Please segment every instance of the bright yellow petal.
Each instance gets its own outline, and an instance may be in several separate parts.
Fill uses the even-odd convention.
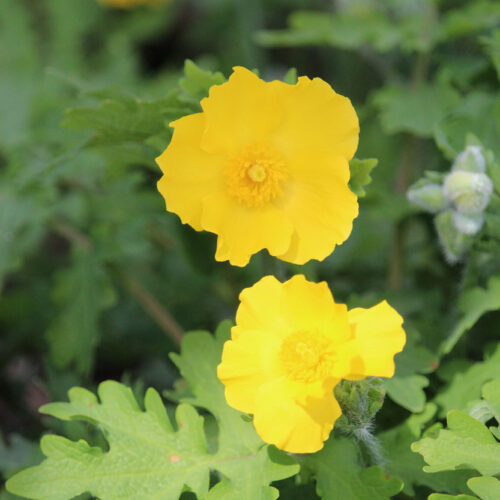
[[[239,297],[240,303],[236,315],[236,325],[232,330],[232,339],[239,337],[240,333],[246,330],[265,330],[270,331],[277,335],[282,339],[284,335],[290,333],[288,324],[281,314],[281,304],[283,289],[283,284],[277,280],[274,276],[265,276],[251,287],[243,289]]]
[[[342,342],[348,339],[350,335],[346,305],[335,304],[330,290],[326,282],[315,283],[309,281],[302,275],[296,275],[283,284],[283,296],[280,311],[292,332],[300,331],[317,332],[329,337],[333,342]]]
[[[225,394],[228,404],[232,407],[244,412],[251,413],[255,412],[255,398],[261,386],[273,378],[274,374],[276,353],[280,346],[280,340],[271,333],[255,330],[247,330],[235,340],[227,341],[224,345],[221,362],[217,370],[218,377],[225,386]]]
[[[204,198],[201,222],[202,228],[215,233],[221,237],[223,241],[218,247],[216,255],[217,260],[229,260],[232,265],[241,266],[248,264],[250,257],[254,254],[265,248],[273,255],[278,255],[287,249],[290,243],[292,232],[292,226],[283,213],[272,204],[262,207],[248,207],[237,203],[224,192],[220,190]]]
[[[274,276],[266,276],[251,287],[243,290],[240,295],[240,303],[236,316],[236,325],[232,331],[233,338],[246,329],[263,329],[272,331],[283,338],[287,335],[300,331],[318,333],[328,337],[334,342],[345,342],[351,335],[349,326],[346,306],[342,304],[335,304],[331,293],[326,282],[316,283],[307,281],[303,275],[296,275],[285,283],[281,283]]]
[[[333,383],[319,396],[315,393],[308,397],[296,394],[296,384],[290,382],[283,377],[269,382],[260,388],[255,401],[254,425],[258,434],[265,442],[273,444],[283,450],[293,453],[313,453],[322,448],[332,429],[335,421],[341,414],[340,408],[333,395]]]
[[[226,161],[224,157],[216,154],[210,154],[200,148],[200,143],[205,121],[203,114],[199,113],[182,117],[173,123],[174,129],[173,137],[169,146],[156,160],[164,175],[158,183],[158,188],[166,202],[167,210],[176,213],[184,223],[190,224],[196,230],[201,230],[201,215],[203,198],[215,190],[219,190],[223,179],[223,171]]]
[[[225,84],[211,87],[208,98],[202,99],[201,104],[207,120],[207,126],[203,136],[202,147],[209,151],[221,151],[229,153],[236,151],[246,146],[258,143],[266,140],[269,134],[277,125],[281,117],[280,108],[277,103],[274,86],[262,80],[252,72],[242,67],[235,67],[233,73]]]
[[[283,109],[283,118],[278,128],[273,134],[276,146],[282,151],[289,151],[292,157],[302,149],[306,148],[310,151],[328,151],[335,156],[341,156],[348,160],[352,158],[357,148],[359,131],[359,122],[355,111],[349,99],[336,93],[328,83],[318,78],[311,80],[307,77],[300,77],[296,85],[288,85],[278,82],[272,82],[276,88],[279,102]]]
[[[323,153],[308,153],[304,152],[291,160],[290,169],[293,179],[289,184],[286,197],[283,201],[283,209],[292,222],[295,230],[291,244],[287,251],[278,257],[284,260],[298,264],[303,264],[311,259],[323,260],[331,253],[336,245],[344,242],[351,233],[354,218],[358,216],[358,208],[357,197],[348,189],[349,169],[347,161],[340,157],[333,157]]]
[[[345,378],[359,379],[367,376],[392,377],[395,369],[393,356],[402,350],[406,340],[406,336],[402,327],[403,319],[385,300],[384,301],[369,309],[356,308],[348,312],[349,320],[353,333],[354,339],[352,346],[352,353],[356,355],[353,359],[350,376]]]

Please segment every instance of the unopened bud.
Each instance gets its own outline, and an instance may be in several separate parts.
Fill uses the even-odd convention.
[[[453,222],[457,230],[462,233],[468,235],[474,235],[478,233],[482,227],[484,223],[484,213],[468,214],[464,214],[457,211],[453,211],[452,216]]]
[[[447,198],[454,203],[458,211],[467,214],[480,213],[487,207],[493,190],[493,185],[491,180],[486,174],[467,171],[455,170],[446,176],[444,183],[444,193]]]
[[[480,147],[473,145],[468,145],[466,149],[457,155],[453,164],[452,169],[454,171],[467,171],[471,172],[482,173],[486,172],[486,160]]]
[[[421,185],[417,183],[410,187],[407,192],[407,196],[410,201],[427,211],[432,213],[436,213],[445,209],[449,203],[443,192],[442,186],[432,183]]]
[[[453,214],[451,210],[447,210],[436,215],[435,220],[435,225],[443,251],[445,255],[446,259],[449,263],[457,263],[469,248],[474,240],[473,236],[466,234],[457,230],[453,220]]]

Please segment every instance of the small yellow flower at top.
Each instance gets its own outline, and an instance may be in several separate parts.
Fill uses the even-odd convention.
[[[224,346],[218,376],[225,386],[225,394],[228,404],[237,410],[254,415],[253,421],[257,432],[263,440],[289,452],[300,453],[312,453],[322,448],[341,412],[333,393],[334,386],[342,379],[358,380],[368,376],[391,377],[394,373],[394,355],[402,350],[406,339],[400,315],[385,301],[369,309],[357,308],[348,311],[346,305],[335,303],[327,284],[307,282],[303,275],[297,275],[283,284],[271,276],[266,276],[254,285],[242,291],[231,338]]]
[[[348,187],[350,173],[348,161],[352,158],[357,148],[359,128],[357,116],[349,100],[333,91],[327,83],[318,78],[300,77],[294,86],[280,81],[265,82],[245,68],[237,67],[226,83],[211,87],[208,98],[201,101],[203,112],[186,116],[172,123],[174,133],[170,145],[157,161],[164,174],[157,186],[165,199],[167,209],[179,215],[182,221],[197,230],[205,230],[218,234],[216,259],[240,266],[246,265],[253,254],[265,248],[275,257],[297,264],[303,264],[311,259],[324,260],[336,246],[346,240],[352,229],[352,223],[358,212],[357,198]]]
[[[138,6],[144,5],[148,5],[150,6],[160,4],[166,0],[98,0],[100,3],[116,8],[126,9],[131,8]]]

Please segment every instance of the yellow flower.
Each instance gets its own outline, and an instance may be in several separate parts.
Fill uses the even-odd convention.
[[[253,414],[255,428],[263,440],[289,452],[310,453],[321,449],[341,411],[332,390],[341,379],[357,380],[368,376],[391,377],[394,373],[394,355],[402,350],[405,340],[401,316],[385,301],[369,309],[356,308],[349,311],[345,305],[335,303],[326,282],[316,283],[307,282],[303,275],[297,275],[283,284],[271,276],[265,277],[253,286],[242,291],[236,317],[236,325],[232,330],[232,339],[225,343],[217,375],[225,386],[225,396],[229,405],[243,412]]]
[[[265,82],[245,68],[236,67],[227,83],[211,87],[209,97],[201,101],[203,112],[186,116],[172,123],[174,131],[171,143],[157,161],[164,174],[157,186],[165,199],[167,209],[179,215],[182,221],[197,230],[206,230],[218,235],[216,259],[240,266],[246,265],[253,254],[267,247],[270,254],[293,263],[302,264],[311,259],[323,260],[350,235],[353,220],[358,214],[357,198],[349,189],[349,162],[357,148],[359,127],[356,114],[349,100],[335,93],[327,83],[318,78],[300,77],[296,86],[277,81]]]

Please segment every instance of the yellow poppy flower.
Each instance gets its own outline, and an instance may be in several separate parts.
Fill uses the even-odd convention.
[[[335,303],[326,282],[316,283],[307,282],[303,275],[297,275],[283,284],[272,276],[265,277],[251,287],[242,291],[236,317],[236,325],[232,330],[232,339],[225,343],[221,362],[218,367],[218,376],[225,386],[226,400],[231,407],[254,415],[253,421],[257,432],[263,440],[289,452],[310,453],[321,449],[342,411],[333,394],[334,386],[342,379],[355,380],[369,376],[390,377],[394,374],[394,355],[402,350],[405,340],[401,316],[385,301],[369,309],[356,308],[349,311],[345,305]]]
[[[183,117],[170,125],[174,128],[173,140],[157,161],[164,174],[157,186],[165,199],[167,209],[179,215],[182,221],[197,230],[205,230],[218,234],[216,259],[240,266],[246,265],[253,254],[267,247],[270,254],[293,263],[302,264],[311,259],[323,260],[350,235],[353,220],[358,214],[357,197],[347,188],[350,174],[348,162],[353,156],[357,147],[359,128],[357,116],[349,100],[335,93],[327,83],[318,78],[300,77],[294,86],[280,81],[265,82],[245,68],[237,67],[226,83],[211,87],[209,97],[201,101],[203,112]]]

